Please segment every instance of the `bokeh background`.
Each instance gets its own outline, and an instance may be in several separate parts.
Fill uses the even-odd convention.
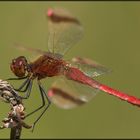
[[[75,56],[81,56],[90,58],[104,65],[112,70],[112,73],[99,77],[96,79],[103,83],[120,90],[135,96],[140,97],[140,2],[64,2],[58,1],[60,2],[0,2],[0,76],[2,79],[11,77],[15,77],[10,70],[9,66],[11,59],[24,54],[30,61],[34,56],[34,54],[26,51],[20,51],[12,47],[15,43],[19,43],[27,47],[32,47],[47,50],[47,43],[48,33],[47,20],[45,16],[46,10],[50,7],[64,7],[70,11],[79,18],[84,27],[85,31],[83,39],[73,47],[65,57],[67,60]],[[35,130],[32,134],[29,130],[23,129],[22,134],[22,138],[140,138],[140,108],[129,104],[105,93],[100,92],[92,101],[85,105],[71,110],[63,110],[58,108],[54,105],[52,105],[36,126]],[[31,111],[42,103],[38,93],[38,89],[35,82],[30,99],[24,101],[27,113]],[[10,109],[9,105],[2,102],[0,102],[0,120],[7,116],[7,113]],[[0,130],[0,138],[9,138],[9,129]],[[39,113],[27,118],[26,122],[30,124],[35,120]],[[22,83],[19,81],[13,83],[16,88]],[[48,88],[49,88],[50,83],[48,79]]]

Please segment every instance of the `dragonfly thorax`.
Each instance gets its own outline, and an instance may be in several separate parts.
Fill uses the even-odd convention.
[[[46,77],[50,77],[55,76],[62,74],[63,66],[64,61],[58,57],[49,53],[45,53],[47,54],[41,56],[33,62],[29,64],[29,65],[31,72],[32,73],[33,73],[34,78],[37,77],[35,78],[41,79]]]

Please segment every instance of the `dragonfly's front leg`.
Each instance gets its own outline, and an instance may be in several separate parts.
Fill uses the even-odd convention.
[[[28,78],[22,84],[18,89],[15,89],[16,91],[25,92],[28,90],[28,87],[30,87],[31,86],[32,87],[32,82],[34,78],[33,78],[33,74],[27,75],[26,77]],[[23,89],[25,87],[25,89]],[[25,86],[26,86],[26,87]],[[23,89],[23,90],[22,90]],[[28,94],[27,94],[28,95]]]
[[[27,78],[29,76],[25,76],[23,77],[18,77],[5,79],[6,80],[22,80]]]
[[[33,79],[31,75],[30,77],[28,76],[20,78],[10,78],[6,80],[18,80],[25,79],[26,77],[26,79],[18,89],[13,88],[15,89],[14,90],[21,92],[25,92],[25,97],[21,97],[22,99],[26,99],[29,98],[31,92],[33,81]],[[25,88],[25,89],[22,88],[26,87]],[[23,90],[22,91],[22,89],[23,89]],[[26,93],[26,91],[27,91],[27,92]]]
[[[29,83],[30,78],[28,78],[28,76],[25,76],[25,77],[9,78],[5,80],[23,80],[23,79],[26,79],[18,89],[14,88],[16,91],[25,92],[26,91]],[[24,90],[22,90],[24,88],[24,86],[26,86]],[[27,86],[26,85],[27,85]]]
[[[28,88],[30,82],[30,79],[28,78],[21,85],[18,89],[13,88],[17,91],[19,91],[19,92],[26,92]],[[25,87],[25,89],[23,89]],[[26,87],[25,86],[26,86]],[[22,90],[23,89],[23,90]]]
[[[30,80],[25,89],[26,89],[27,92],[25,92],[25,97],[22,97],[22,99],[28,99],[30,95],[33,83],[33,79],[30,79]]]

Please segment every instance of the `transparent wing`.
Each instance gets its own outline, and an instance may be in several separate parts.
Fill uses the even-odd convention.
[[[57,8],[55,9],[49,9],[48,12],[48,27],[49,31],[48,46],[48,50],[53,53],[57,53],[62,55],[63,56],[70,48],[73,45],[80,40],[83,34],[83,29],[79,21],[74,17],[67,11],[63,9],[59,9]]]
[[[37,48],[26,47],[18,43],[15,43],[14,46],[11,46],[22,51],[28,51],[33,52],[39,54],[46,54],[47,52]]]
[[[61,76],[54,82],[51,88],[48,92],[48,95],[51,101],[56,105],[61,108],[68,109],[70,109],[84,104],[91,100],[96,94],[98,90],[99,89],[95,89],[83,84],[81,84],[77,82],[71,80],[67,80],[66,78]]]
[[[112,71],[102,65],[94,61],[87,58],[84,58],[76,57],[74,58],[70,61],[71,66],[79,69],[80,70],[86,75],[93,78],[94,77],[107,73],[111,72]]]

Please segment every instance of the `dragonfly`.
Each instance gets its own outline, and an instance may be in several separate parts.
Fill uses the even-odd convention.
[[[94,79],[100,75],[110,72],[110,70],[98,63],[94,61],[87,58],[77,57],[72,58],[72,60],[65,60],[63,57],[68,51],[71,47],[75,45],[82,37],[84,32],[83,27],[79,20],[68,11],[64,9],[58,8],[49,8],[46,14],[48,21],[48,28],[49,32],[48,43],[48,51],[44,51],[39,49],[29,48],[19,46],[23,49],[25,49],[39,53],[41,55],[37,59],[31,62],[28,62],[25,56],[20,56],[12,60],[10,66],[11,70],[17,77],[13,78],[9,78],[9,80],[19,80],[26,79],[17,90],[25,93],[25,99],[29,98],[32,88],[33,82],[36,78],[39,89],[42,101],[42,105],[26,116],[27,117],[39,110],[45,107],[39,117],[35,120],[34,125],[36,124],[45,112],[49,107],[52,102],[59,107],[65,109],[70,109],[84,104],[91,100],[98,92],[98,91],[102,91],[109,94],[114,96],[131,104],[138,106],[140,106],[140,99],[112,88],[97,81]],[[52,86],[47,90],[45,90],[41,82],[42,79],[46,79],[50,77],[55,77],[56,79],[52,84]]]

